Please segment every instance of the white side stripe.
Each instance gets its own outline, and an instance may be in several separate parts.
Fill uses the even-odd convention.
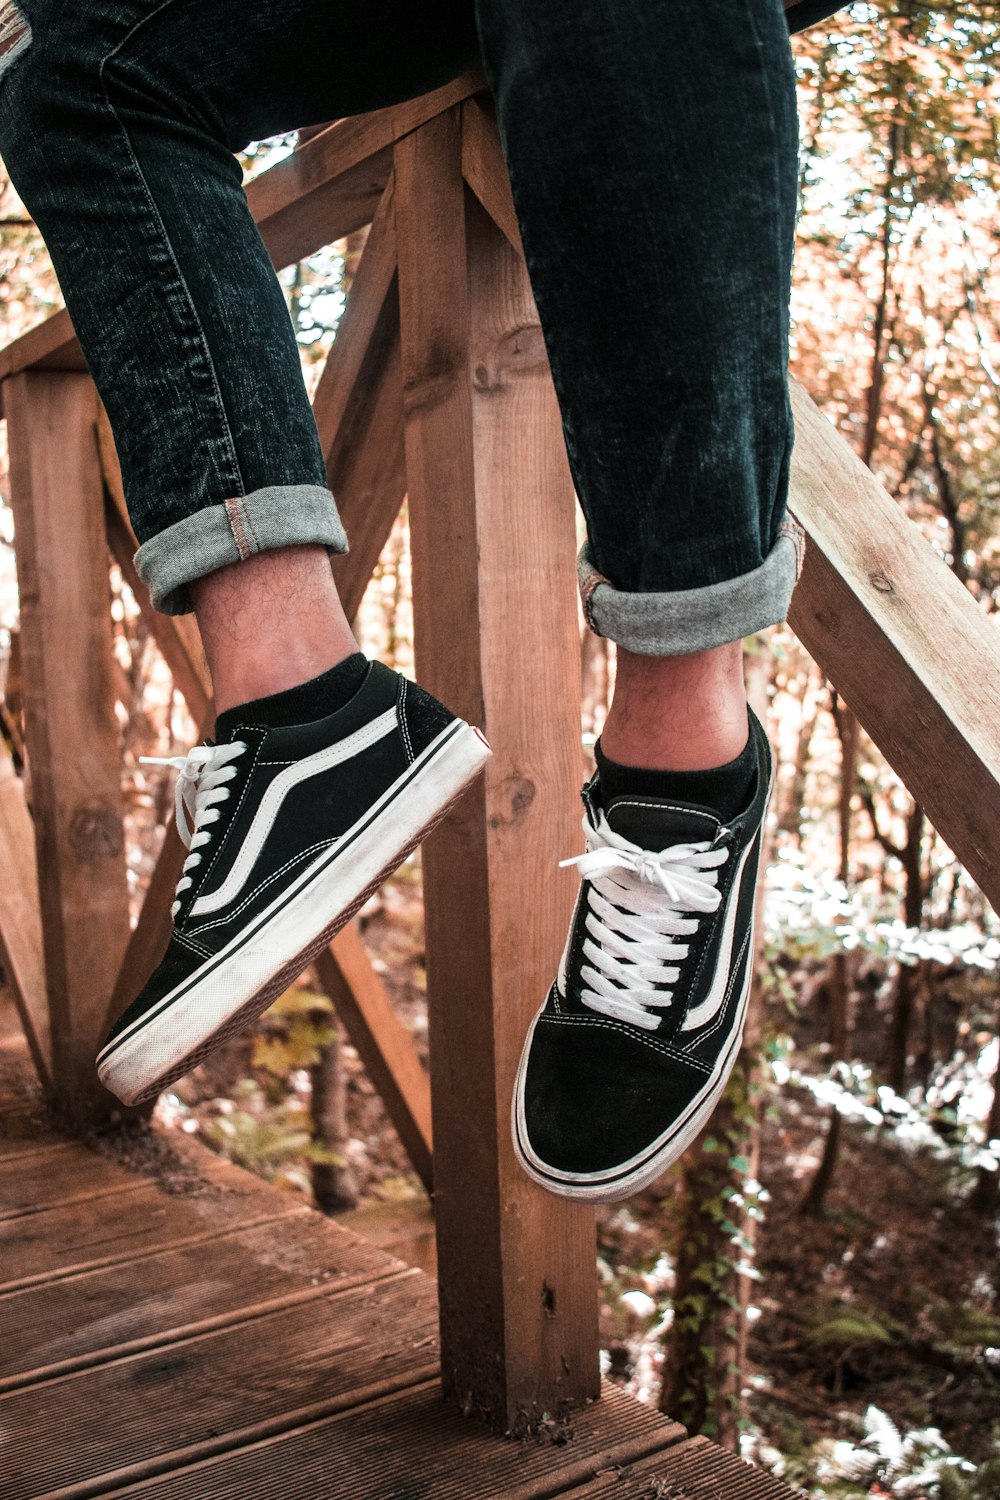
[[[236,898],[242,890],[260,854],[284,800],[291,790],[306,780],[327,771],[359,754],[393,731],[396,726],[396,710],[395,705],[361,729],[334,745],[286,768],[273,781],[262,799],[236,859],[227,877],[218,889],[197,899],[192,907],[191,916],[196,918],[218,911]]]
[[[689,1032],[706,1024],[715,1017],[724,1002],[730,982],[730,965],[738,909],[743,879],[748,857],[753,847],[753,839],[744,850],[731,890],[729,903],[725,919],[725,925],[716,962],[714,983],[705,998],[689,1012],[681,1029],[682,1032]]]

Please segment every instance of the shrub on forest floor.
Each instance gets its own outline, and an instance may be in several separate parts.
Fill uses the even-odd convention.
[[[820,1483],[811,1491],[816,1500],[846,1500],[850,1497],[882,1496],[897,1500],[990,1500],[1000,1479],[1000,1458],[979,1467],[953,1452],[937,1428],[928,1427],[903,1434],[887,1414],[872,1404],[863,1415],[861,1441],[840,1440],[823,1442],[816,1449],[815,1477]]]

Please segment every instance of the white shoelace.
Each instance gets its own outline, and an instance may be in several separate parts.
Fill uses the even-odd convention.
[[[177,829],[183,843],[191,852],[183,865],[183,874],[176,887],[176,898],[171,909],[172,918],[176,916],[183,894],[193,883],[189,872],[201,863],[202,855],[199,851],[212,837],[209,827],[221,816],[218,804],[228,799],[231,793],[227,784],[237,775],[237,769],[233,763],[247,748],[245,743],[238,741],[231,744],[194,746],[185,756],[162,758],[140,756],[140,763],[171,766],[180,772],[175,787],[175,814]]]
[[[596,829],[585,816],[583,824],[588,846],[586,853],[560,862],[561,867],[576,865],[582,878],[590,881],[584,952],[582,1003],[594,1010],[651,1031],[659,1025],[662,1011],[672,1003],[673,991],[664,987],[680,978],[679,962],[689,953],[689,943],[677,939],[691,938],[698,928],[698,914],[712,913],[720,906],[719,867],[729,858],[729,849],[704,841],[675,844],[659,852],[645,850],[612,831],[602,811]]]

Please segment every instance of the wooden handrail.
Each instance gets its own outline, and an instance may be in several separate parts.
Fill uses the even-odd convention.
[[[808,535],[804,569],[790,609],[790,623],[942,836],[995,907],[1000,908],[1000,853],[995,836],[1000,822],[1000,632],[925,538],[797,383],[792,384],[797,435],[793,459],[792,504]]]

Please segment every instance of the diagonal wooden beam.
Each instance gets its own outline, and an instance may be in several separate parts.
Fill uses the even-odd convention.
[[[208,715],[211,699],[211,684],[197,626],[192,616],[167,616],[151,608],[146,586],[139,577],[133,560],[138,546],[128,515],[119,464],[109,421],[102,405],[98,408],[98,441],[105,492],[105,511],[109,548],[136,600],[153,637],[164,658],[193,718],[200,723]]]
[[[1000,822],[1000,632],[904,513],[797,383],[792,382],[796,435],[792,482],[792,505],[808,536],[804,567],[789,615],[791,625],[949,845],[996,908],[1000,910],[1000,853],[995,832]]]
[[[403,400],[397,299],[394,280],[391,293],[386,299],[354,387],[347,401],[327,458],[329,481],[350,539],[350,553],[333,559],[334,576],[347,617],[353,619],[403,502],[406,486],[403,427]]]
[[[496,123],[496,112],[490,95],[466,99],[461,106],[462,132],[462,175],[481,204],[504,234],[512,248],[523,256],[521,237],[506,164]]]
[[[381,1098],[416,1171],[428,1193],[432,1191],[432,1142],[430,1084],[410,1035],[397,1016],[386,988],[370,963],[356,920],[345,927],[316,961],[317,974],[324,989],[334,1002],[339,1018]]]
[[[324,453],[329,456],[332,452],[347,409],[356,390],[372,340],[379,326],[396,275],[396,254],[394,224],[394,177],[390,174],[374,215],[340,322],[313,400],[313,412]]]
[[[23,784],[17,776],[4,742],[0,739],[0,870],[0,955],[39,1080],[46,1090],[51,1084],[51,1048],[34,832],[25,800]]]
[[[441,88],[398,105],[337,121],[248,185],[248,200],[276,267],[280,268],[311,254],[321,246],[349,234],[370,221],[390,170],[393,144],[441,112],[473,94],[488,89],[482,74],[477,71],[462,75]]]

